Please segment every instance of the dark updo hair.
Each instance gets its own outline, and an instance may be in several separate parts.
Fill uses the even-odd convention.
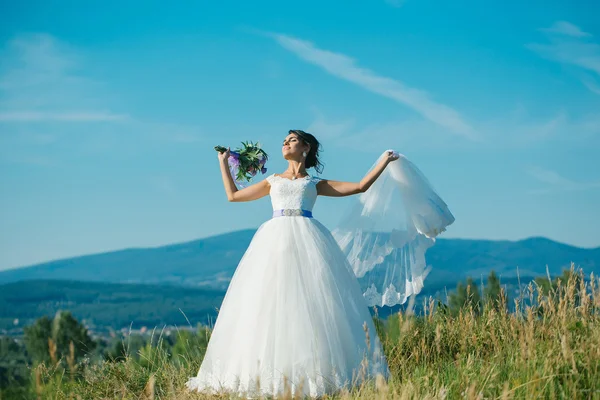
[[[317,139],[311,134],[300,130],[289,130],[289,134],[293,134],[297,136],[304,144],[310,145],[310,149],[306,157],[305,161],[305,165],[306,169],[314,167],[319,174],[323,172],[324,165],[319,159],[319,153],[321,149],[321,146]]]

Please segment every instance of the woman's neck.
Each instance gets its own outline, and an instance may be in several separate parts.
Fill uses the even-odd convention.
[[[307,174],[306,169],[304,163],[295,161],[289,161],[289,164],[286,173],[288,173],[294,176],[299,175],[305,175]]]

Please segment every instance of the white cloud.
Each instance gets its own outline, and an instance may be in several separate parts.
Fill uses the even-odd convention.
[[[29,111],[4,112],[0,111],[0,122],[23,122],[46,121],[80,122],[109,121],[122,121],[128,119],[128,116],[124,114],[116,114],[108,112],[51,112]]]
[[[206,137],[200,127],[173,123],[147,122],[137,120],[133,120],[127,125],[133,132],[143,132],[146,136],[165,142],[188,145],[190,144],[204,142]]]
[[[355,124],[354,120],[349,119],[341,121],[333,122],[330,120],[326,120],[323,114],[319,110],[314,110],[317,115],[314,121],[308,126],[307,130],[310,132],[314,132],[319,138],[326,139],[334,139],[345,135],[349,133]]]
[[[309,126],[308,130],[321,140],[329,141],[330,145],[362,152],[379,152],[391,148],[401,152],[427,148],[433,150],[446,149],[476,144],[470,141],[458,141],[452,136],[447,135],[445,129],[428,120],[413,118],[399,121],[371,122],[360,124],[353,120],[336,120],[325,117],[321,112],[317,112],[316,118]]]
[[[568,179],[561,176],[557,173],[553,171],[549,170],[543,168],[538,166],[533,167],[529,168],[528,173],[539,181],[545,183],[553,185],[557,185],[565,187],[570,187],[576,185],[574,182]]]
[[[0,54],[3,62],[0,68],[0,122],[23,123],[42,121],[75,122],[113,122],[128,119],[126,114],[106,111],[110,102],[102,84],[85,76],[82,72],[85,67],[85,60],[77,50],[47,34],[27,34],[15,38],[6,43]]]
[[[419,113],[427,119],[447,129],[453,133],[474,140],[479,139],[473,129],[456,110],[446,105],[433,101],[425,91],[409,87],[400,81],[379,75],[367,69],[357,66],[355,60],[343,54],[333,52],[315,47],[311,42],[280,34],[273,34],[272,37],[284,48],[294,53],[299,57],[322,68],[331,74],[339,78],[344,79],[360,86],[369,91],[379,94],[411,108]]]
[[[401,152],[428,149],[432,151],[470,150],[479,151],[488,149],[499,150],[519,150],[537,147],[551,143],[568,148],[600,148],[600,114],[593,114],[575,119],[563,109],[543,117],[532,117],[524,106],[519,105],[516,111],[494,119],[474,122],[478,132],[482,132],[482,140],[477,142],[456,140],[453,136],[448,135],[444,128],[428,120],[415,118],[385,121],[359,121],[343,119],[339,120],[324,116],[320,111],[316,112],[316,117],[307,129],[318,137],[329,141],[329,145],[365,152],[374,152],[391,147]]]
[[[10,164],[21,164],[30,166],[45,167],[52,167],[57,165],[57,161],[50,157],[42,155],[29,154],[21,155],[13,155],[9,154],[0,158],[0,161]]]
[[[541,194],[556,191],[582,191],[600,188],[600,182],[578,182],[567,178],[554,171],[537,166],[528,168],[527,173],[538,181],[547,185],[547,188],[535,190],[531,190],[530,193]]]
[[[558,110],[544,116],[535,116],[529,115],[528,110],[521,107],[517,114],[510,114],[489,120],[476,123],[477,128],[485,137],[487,141],[481,145],[490,145],[498,149],[523,149],[537,147],[543,145],[549,145],[572,149],[600,149],[600,113],[594,113],[586,115],[576,115],[569,113],[564,109]]]
[[[140,143],[152,146],[153,142],[181,144],[188,145],[202,140],[201,132],[197,127],[159,122],[140,121],[124,112],[115,112],[111,106],[115,101],[115,95],[105,83],[90,77],[90,55],[48,34],[25,34],[12,39],[0,46],[0,127],[0,162],[46,166],[57,165],[69,156],[59,151],[47,152],[50,147],[63,149],[67,146],[73,149],[73,154],[94,154],[128,148],[139,148]]]
[[[423,149],[438,150],[456,146],[467,145],[466,143],[454,140],[451,136],[446,135],[440,127],[426,120],[419,120],[411,119],[409,120],[372,123],[362,128],[357,130],[345,140],[348,146],[358,150],[378,152],[391,148],[402,153],[406,151],[413,151],[416,149]]]
[[[527,44],[526,47],[535,52],[542,57],[551,60],[564,64],[575,66],[583,70],[592,72],[600,76],[600,45],[587,40],[591,35],[584,32],[576,26],[566,22],[557,23],[551,28],[543,29],[543,31],[553,33],[560,33],[560,36],[550,35],[548,38],[550,42],[546,44],[534,43]],[[593,92],[599,94],[592,80],[588,77],[582,79],[582,83]]]
[[[513,142],[516,144],[521,144],[525,145],[548,140],[556,137],[569,123],[567,113],[563,110],[546,119],[533,121],[529,120],[516,122],[513,127],[511,127],[513,135]]]
[[[539,29],[545,32],[575,37],[588,37],[593,35],[583,31],[577,26],[573,24],[566,21],[557,21],[549,28],[545,28]]]
[[[555,40],[550,44],[529,44],[527,47],[536,52],[541,56],[552,60],[567,64],[574,65],[593,72],[600,75],[600,45],[593,43],[587,43],[569,40]]]
[[[600,87],[593,78],[587,75],[583,75],[581,79],[582,83],[592,92],[600,95]]]
[[[590,115],[586,117],[581,120],[576,128],[581,131],[583,136],[586,138],[600,137],[600,114],[598,115]]]

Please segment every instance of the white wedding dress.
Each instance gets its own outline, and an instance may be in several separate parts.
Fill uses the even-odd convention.
[[[319,179],[311,176],[294,180],[272,175],[267,178],[271,186],[270,194],[275,216],[259,227],[233,276],[219,312],[204,358],[197,376],[185,383],[188,389],[211,393],[224,391],[250,397],[283,394],[288,387],[294,395],[320,396],[373,378],[380,374],[387,378],[389,371],[369,310],[358,281],[346,256],[328,229],[310,215],[317,198],[317,184]]]

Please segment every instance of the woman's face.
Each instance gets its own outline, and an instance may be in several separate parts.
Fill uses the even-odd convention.
[[[287,136],[283,141],[282,152],[284,159],[295,159],[302,158],[302,152],[309,152],[310,146],[304,144],[296,135],[292,133]]]

